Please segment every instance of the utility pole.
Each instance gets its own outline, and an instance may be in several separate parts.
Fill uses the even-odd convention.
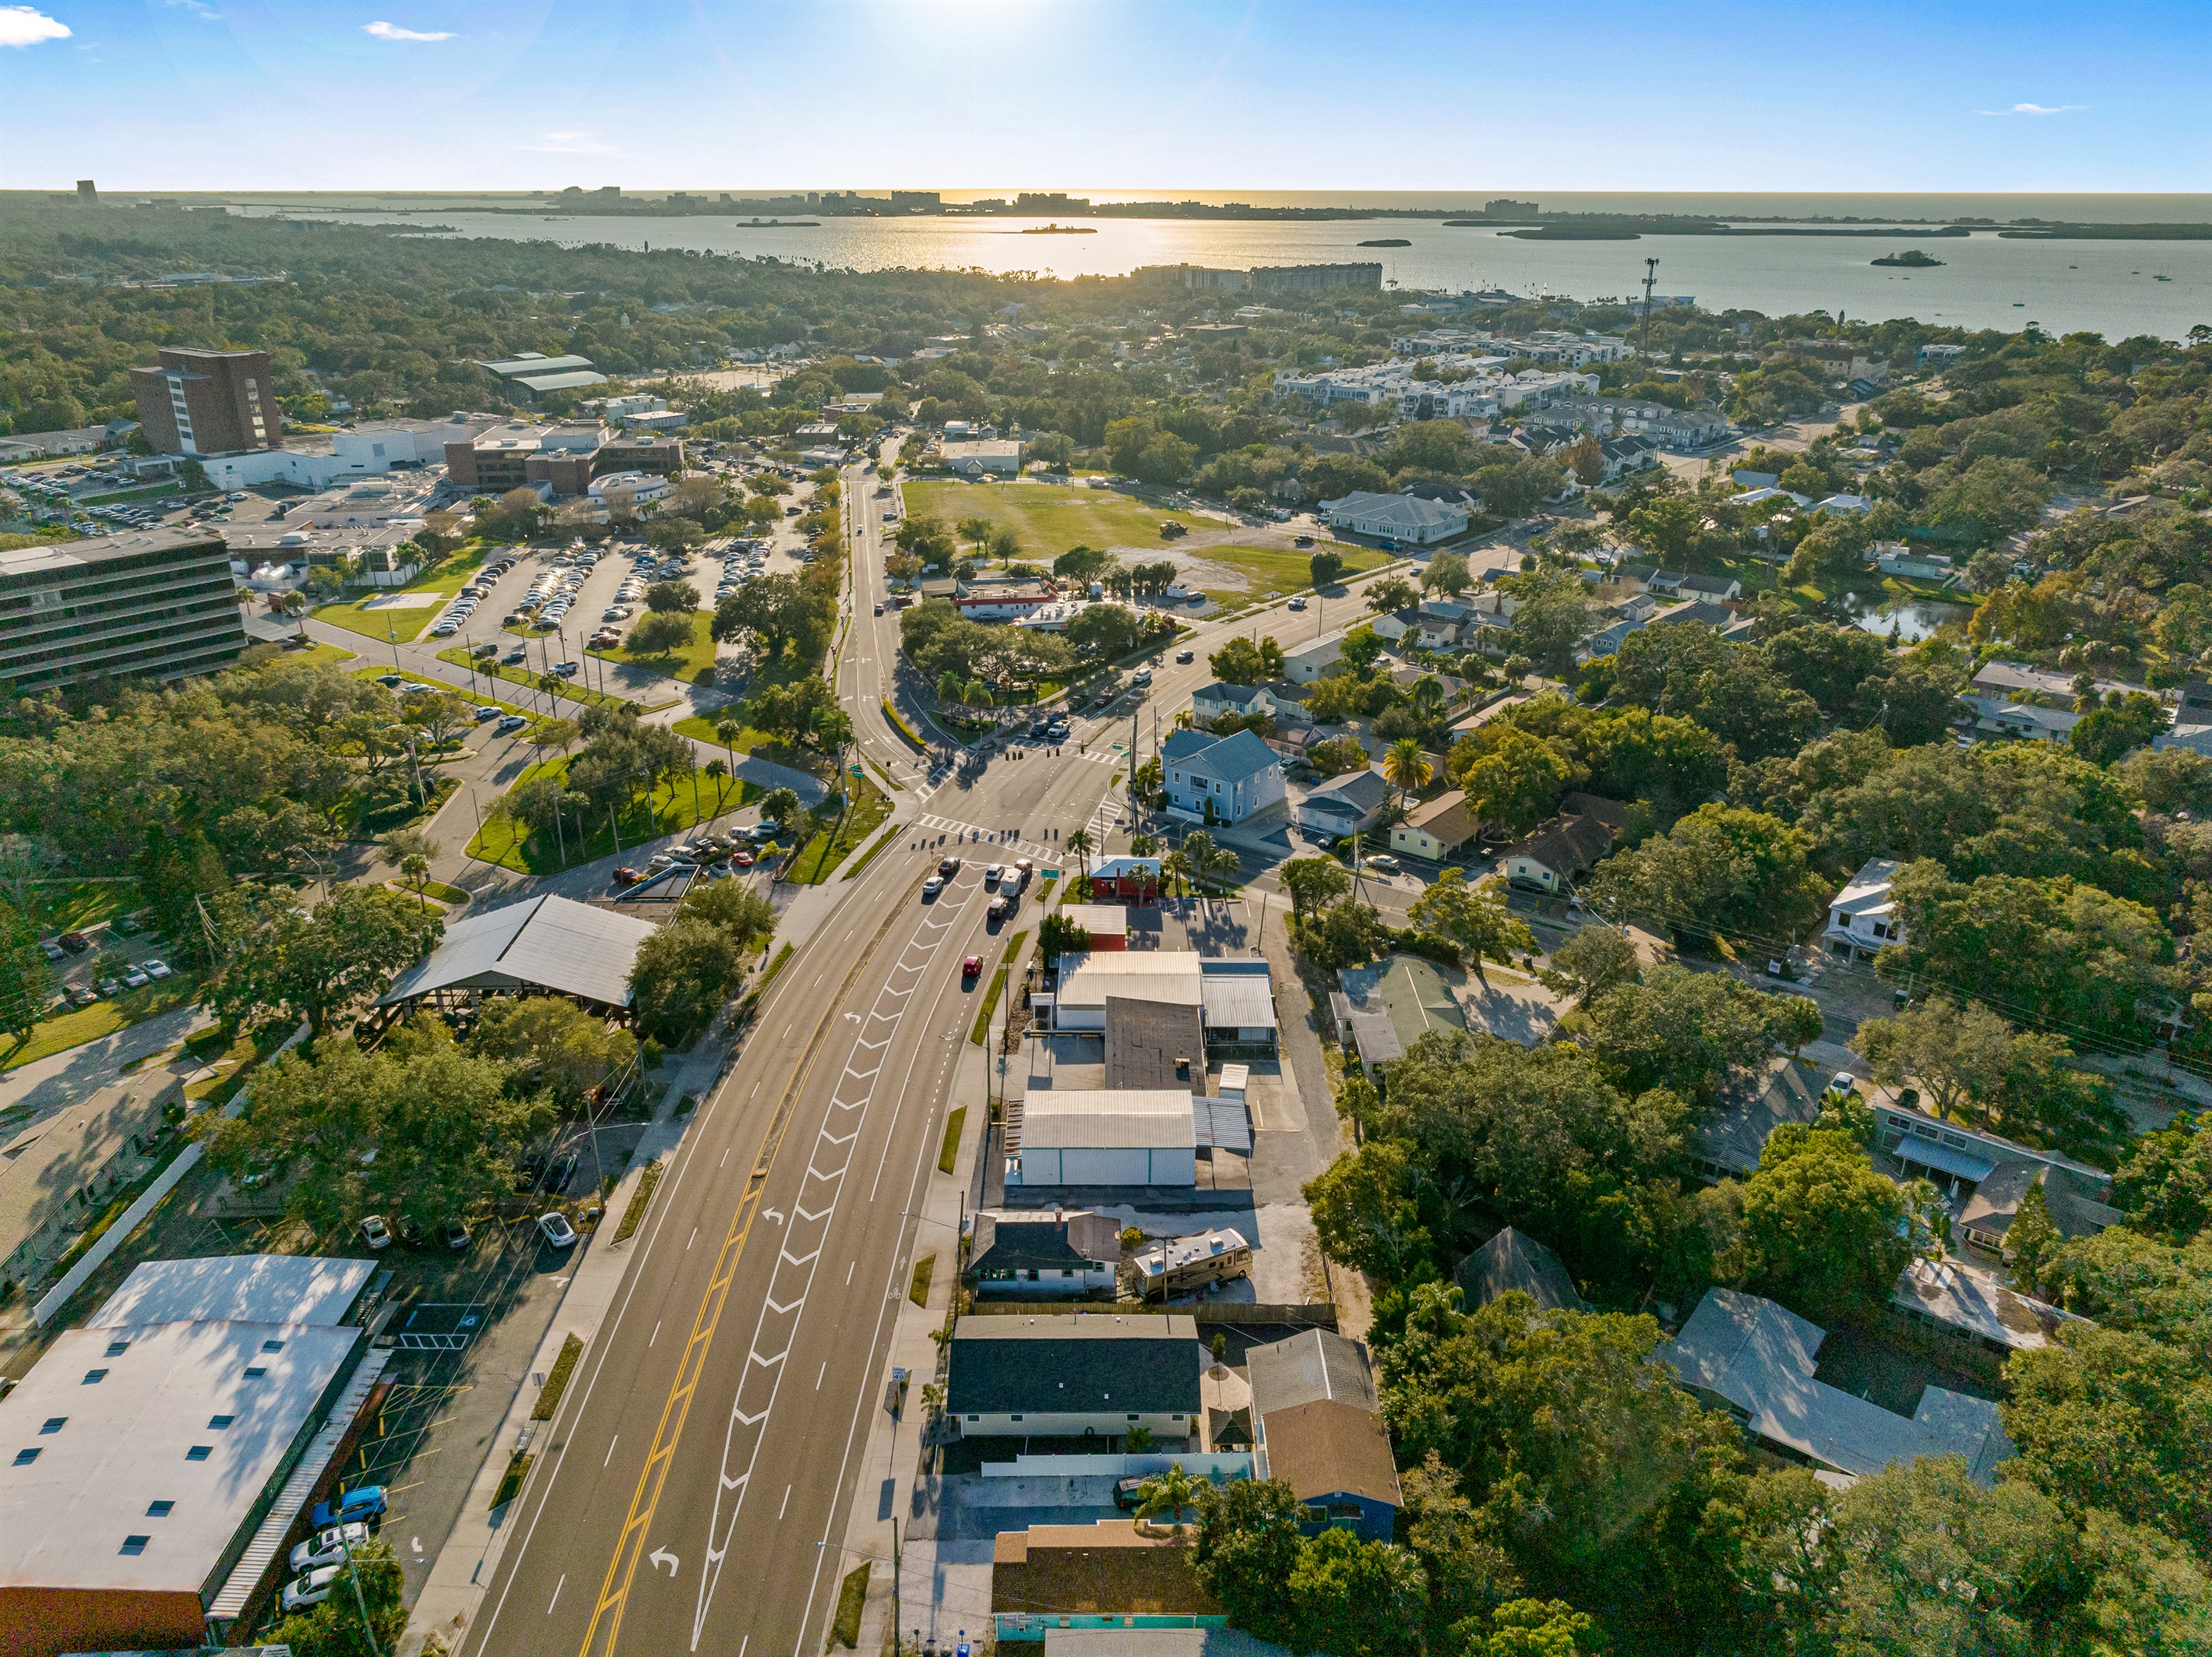
[[[895,1514],[891,1519],[893,1549],[892,1562],[894,1569],[893,1588],[894,1610],[892,1622],[892,1631],[895,1652],[902,1649],[902,1640],[899,1631],[902,1616],[901,1582],[902,1564],[897,1520]]]
[[[1659,261],[1655,256],[1645,259],[1646,275],[1643,281],[1644,300],[1639,352],[1647,356],[1649,349],[1649,330],[1653,290],[1656,285],[1656,269]]]

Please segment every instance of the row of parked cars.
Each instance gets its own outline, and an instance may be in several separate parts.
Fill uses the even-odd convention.
[[[432,637],[449,637],[454,636],[471,618],[482,599],[488,597],[496,579],[513,567],[513,559],[499,559],[481,566],[477,576],[459,590],[429,631]]]
[[[384,1486],[370,1485],[337,1492],[314,1507],[309,1518],[315,1532],[292,1548],[288,1563],[295,1575],[282,1591],[281,1604],[286,1614],[307,1610],[330,1599],[353,1550],[365,1544],[371,1538],[371,1525],[388,1510],[388,1495]]]
[[[775,819],[766,819],[753,827],[733,835],[711,834],[653,855],[642,866],[622,865],[614,871],[613,879],[617,886],[633,886],[677,868],[705,868],[711,872],[753,868],[757,856],[755,849],[775,838],[781,827]]]

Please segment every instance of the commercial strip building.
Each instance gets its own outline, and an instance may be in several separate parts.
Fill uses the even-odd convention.
[[[537,352],[522,352],[509,359],[479,361],[477,364],[501,380],[502,390],[522,402],[532,402],[540,394],[579,389],[606,382],[608,376],[596,370],[588,358],[574,355],[550,356]]]
[[[1107,1033],[1109,997],[1202,1008],[1206,1042],[1216,1045],[1274,1045],[1277,1022],[1267,965],[1264,959],[1203,958],[1194,952],[1142,950],[1063,955],[1055,990],[1042,1000],[1051,1031]]]
[[[137,679],[165,682],[217,671],[246,648],[226,542],[210,532],[164,528],[0,551],[0,684],[23,696],[100,679]]]
[[[138,1266],[85,1325],[61,1335],[5,1402],[15,1436],[0,1472],[0,1650],[34,1657],[74,1650],[171,1649],[216,1642],[274,1587],[274,1568],[361,1417],[373,1410],[387,1354],[372,1349],[364,1325],[380,1274],[373,1262],[307,1257],[250,1256],[150,1262]]]

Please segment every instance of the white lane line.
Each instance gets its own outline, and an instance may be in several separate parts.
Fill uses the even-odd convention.
[[[606,1456],[603,1460],[603,1470],[611,1461],[612,1451],[618,1441],[618,1434],[614,1438],[611,1440]]]
[[[779,1523],[787,1509],[789,1497],[793,1485],[787,1484],[783,1500],[780,1506],[777,1518]]]
[[[726,1164],[731,1149],[726,1147],[721,1158],[718,1162],[718,1169]]]
[[[818,1372],[815,1390],[819,1390],[823,1378],[826,1374],[826,1358],[823,1362],[820,1372]]]
[[[687,1252],[695,1242],[698,1233],[698,1228],[695,1226],[690,1238],[687,1240],[686,1247]]]
[[[658,1331],[661,1325],[660,1321],[657,1320],[653,1329],[653,1333],[648,1341],[648,1347],[653,1346],[657,1341]]]
[[[552,1613],[560,1592],[565,1582],[565,1572],[556,1582],[556,1586],[548,1606],[546,1614],[550,1617]]]
[[[854,1270],[857,1265],[857,1258],[848,1266],[848,1273],[846,1281],[846,1286],[849,1287]]]

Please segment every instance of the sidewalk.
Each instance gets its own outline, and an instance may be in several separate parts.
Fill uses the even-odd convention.
[[[529,1416],[538,1396],[538,1378],[549,1374],[566,1338],[573,1332],[586,1347],[570,1380],[575,1386],[591,1361],[592,1341],[615,1301],[641,1232],[619,1245],[611,1239],[647,1165],[676,1152],[696,1112],[678,1120],[675,1106],[686,1093],[702,1097],[715,1083],[732,1048],[727,1039],[708,1037],[669,1070],[665,1095],[608,1202],[601,1224],[579,1248],[565,1291],[471,1485],[459,1518],[438,1554],[414,1607],[397,1657],[418,1657],[429,1634],[437,1631],[453,1648],[474,1617],[494,1576],[507,1538],[506,1521],[518,1511],[514,1502],[495,1509],[489,1505],[514,1453],[526,1447],[533,1435]],[[550,1431],[550,1423],[535,1423],[538,1431]]]

